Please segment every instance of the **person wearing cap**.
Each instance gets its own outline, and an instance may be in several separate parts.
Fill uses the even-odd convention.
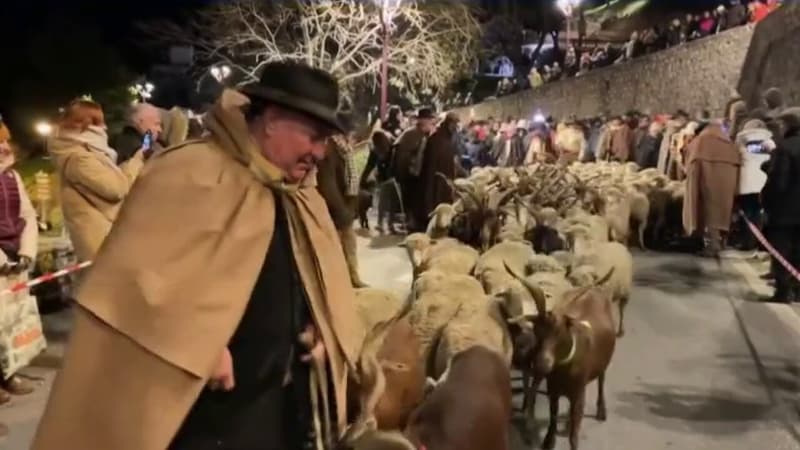
[[[33,266],[37,253],[38,233],[37,216],[20,176],[13,168],[15,161],[14,152],[10,144],[11,134],[4,124],[0,121],[0,209],[3,213],[0,217],[0,277],[5,288],[12,283],[27,280],[27,273]],[[33,392],[33,384],[12,373],[4,373],[4,369],[0,369],[0,404],[8,403],[14,395],[24,395]],[[0,422],[0,437],[8,434],[8,427]],[[3,308],[3,303],[8,302],[12,297],[0,298],[0,308]],[[11,356],[3,351],[0,357],[5,362]],[[10,330],[0,329],[0,333],[4,334]],[[9,275],[16,276],[13,281],[9,279]]]
[[[317,419],[336,435],[344,431],[348,417],[346,394],[365,336],[354,308],[354,293],[336,228],[316,187],[316,166],[326,155],[330,137],[345,131],[337,116],[339,85],[327,72],[296,63],[278,62],[265,65],[260,80],[237,91],[226,90],[205,117],[209,137],[175,146],[151,157],[129,194],[114,227],[78,290],[71,340],[32,445],[32,450],[183,450],[218,449],[298,450],[313,447],[314,440],[332,437],[313,433]],[[330,399],[314,411],[311,402],[319,396]]]
[[[718,122],[700,124],[696,131],[696,136],[688,145],[684,167],[686,171],[686,191],[683,207],[683,224],[687,235],[701,234],[704,238],[705,246],[702,256],[717,257],[723,246],[723,234],[730,229],[734,200],[739,184],[739,172],[742,161],[742,157],[738,149],[723,130]]]
[[[767,236],[777,251],[796,269],[800,268],[800,204],[796,200],[800,195],[800,108],[795,107],[784,110],[778,117],[786,131],[782,139],[777,144],[777,148],[771,152],[769,163],[765,165],[767,180],[761,193],[762,201],[767,218]],[[773,258],[772,269],[775,276],[775,292],[772,301],[784,303],[800,301],[800,282],[792,276],[788,269]]]
[[[425,149],[429,138],[436,128],[436,117],[433,110],[426,108],[421,108],[415,116],[416,125],[403,133],[396,141],[393,168],[395,178],[401,187],[403,209],[406,215],[406,226],[409,233],[424,231],[427,223],[427,216],[424,212],[422,186],[420,180]]]

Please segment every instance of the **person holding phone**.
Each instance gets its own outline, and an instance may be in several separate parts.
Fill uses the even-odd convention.
[[[145,158],[161,149],[160,139],[162,132],[163,117],[161,111],[153,105],[145,103],[138,103],[131,108],[128,117],[128,122],[119,134],[112,137],[110,144],[118,153],[117,164],[122,165],[134,156],[140,150],[145,150]]]
[[[142,167],[146,156],[145,139],[140,139],[136,152],[125,163],[118,165],[117,152],[109,146],[102,107],[95,102],[84,100],[75,100],[67,106],[59,120],[57,132],[47,145],[60,175],[64,220],[77,257],[79,261],[92,260],[106,237],[132,184]]]
[[[766,124],[760,120],[754,119],[745,122],[740,132],[736,136],[736,143],[742,156],[742,165],[740,169],[739,186],[736,202],[738,206],[749,220],[756,225],[761,225],[761,205],[758,197],[767,180],[766,174],[761,170],[761,166],[769,160],[771,151],[775,148],[772,132],[768,130]],[[755,250],[757,245],[756,240],[750,231],[744,224],[739,224],[736,245],[741,250]]]

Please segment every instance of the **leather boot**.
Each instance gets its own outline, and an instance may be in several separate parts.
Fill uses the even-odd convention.
[[[348,228],[340,230],[338,232],[343,248],[345,257],[353,287],[358,288],[368,287],[368,285],[361,280],[358,272],[357,253],[357,244],[355,232],[352,227],[348,227]]]
[[[14,395],[26,395],[31,393],[34,391],[34,387],[32,383],[16,375],[15,375],[10,378],[2,383],[4,389],[10,393]]]

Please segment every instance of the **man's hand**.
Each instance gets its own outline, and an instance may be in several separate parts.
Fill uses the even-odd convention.
[[[225,348],[223,353],[220,358],[216,368],[212,374],[208,382],[208,388],[213,391],[215,390],[230,391],[235,387],[235,381],[232,357],[228,348]]]
[[[13,267],[13,272],[17,274],[26,272],[30,270],[32,266],[33,262],[32,258],[25,256],[20,256],[19,260],[17,265]]]
[[[304,331],[300,334],[298,339],[304,350],[308,350],[308,353],[302,354],[301,357],[301,361],[308,363],[312,362],[318,365],[324,364],[326,355],[324,345],[317,332],[316,328],[312,325],[308,325]]]

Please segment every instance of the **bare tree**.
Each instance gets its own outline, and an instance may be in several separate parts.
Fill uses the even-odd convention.
[[[379,81],[384,30],[383,19],[390,23],[388,54],[390,78],[393,86],[413,92],[439,90],[463,73],[474,67],[481,31],[469,8],[460,2],[423,2],[407,0],[382,12],[376,4],[359,0],[303,0],[273,1],[242,0],[232,3],[223,3],[201,11],[185,26],[161,23],[146,25],[146,31],[160,40],[177,41],[193,45],[198,51],[201,60],[208,64],[225,63],[236,69],[243,84],[258,79],[261,67],[271,62],[281,60],[295,60],[330,71],[339,81],[346,92],[354,90],[360,83],[374,84]]]

